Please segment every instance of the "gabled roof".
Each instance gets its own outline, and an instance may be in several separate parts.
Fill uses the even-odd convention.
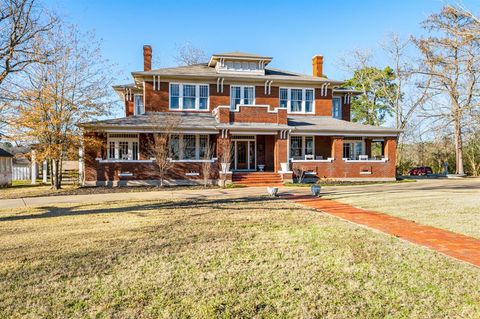
[[[13,155],[5,150],[1,148],[0,149],[0,157],[13,157]]]

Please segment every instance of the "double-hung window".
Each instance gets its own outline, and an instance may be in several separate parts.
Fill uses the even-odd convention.
[[[287,109],[289,113],[314,113],[314,102],[315,96],[314,89],[306,88],[280,88],[279,97],[279,107]]]
[[[191,134],[177,134],[170,137],[169,143],[169,147],[170,153],[169,155],[172,160],[185,160],[187,161],[204,160],[207,153],[208,153],[209,141],[209,135]]]
[[[113,133],[108,135],[107,144],[107,158],[113,160],[139,160],[139,143],[138,134]]]
[[[332,100],[332,117],[338,119],[342,119],[342,113],[341,98],[339,97],[333,97]]]
[[[313,159],[314,151],[314,136],[291,136],[290,141],[290,158],[297,160],[304,160],[308,157]]]
[[[171,83],[169,92],[170,108],[172,110],[208,110],[209,98],[209,88],[208,84],[193,84]]]
[[[138,115],[146,113],[145,112],[145,110],[143,100],[143,95],[135,94],[134,97],[134,115]]]
[[[255,102],[255,87],[253,86],[236,86],[232,85],[230,91],[230,102],[231,110],[236,110],[238,109],[238,105],[253,105]]]

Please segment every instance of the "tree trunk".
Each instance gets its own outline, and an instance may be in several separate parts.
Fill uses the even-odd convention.
[[[464,174],[463,152],[462,138],[461,121],[461,116],[458,111],[457,111],[455,115],[454,124],[454,135],[455,141],[456,163],[456,174]]]
[[[60,186],[59,170],[60,168],[59,161],[58,159],[54,159],[53,162],[53,170],[52,168],[53,174],[53,186],[52,184],[53,189],[57,190],[60,189],[61,185]]]

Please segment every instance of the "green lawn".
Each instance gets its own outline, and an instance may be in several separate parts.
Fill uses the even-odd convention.
[[[472,178],[458,181],[454,180],[425,181],[400,185],[393,185],[361,187],[357,187],[346,190],[339,190],[323,196],[323,198],[331,199],[350,204],[357,207],[374,210],[417,222],[421,224],[428,225],[475,237],[480,239],[480,178]]]
[[[244,199],[185,201],[119,202],[114,204],[52,207],[0,212],[0,313],[2,318],[17,317],[179,318],[230,318],[234,317],[289,318],[293,317],[316,318],[382,318],[386,317],[405,318],[477,317],[480,312],[480,270],[476,268],[406,242],[322,214],[288,201],[259,197]]]

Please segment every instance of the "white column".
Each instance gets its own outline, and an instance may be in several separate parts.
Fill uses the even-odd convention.
[[[79,183],[82,187],[84,185],[83,180],[84,182],[84,160],[83,149],[83,145],[79,147]]]
[[[36,156],[36,151],[34,150],[32,150],[31,157],[31,184],[34,185],[36,184],[37,173]]]
[[[45,184],[47,184],[48,180],[48,163],[45,159],[45,161],[43,161],[42,170],[42,174],[43,180],[41,181]]]

